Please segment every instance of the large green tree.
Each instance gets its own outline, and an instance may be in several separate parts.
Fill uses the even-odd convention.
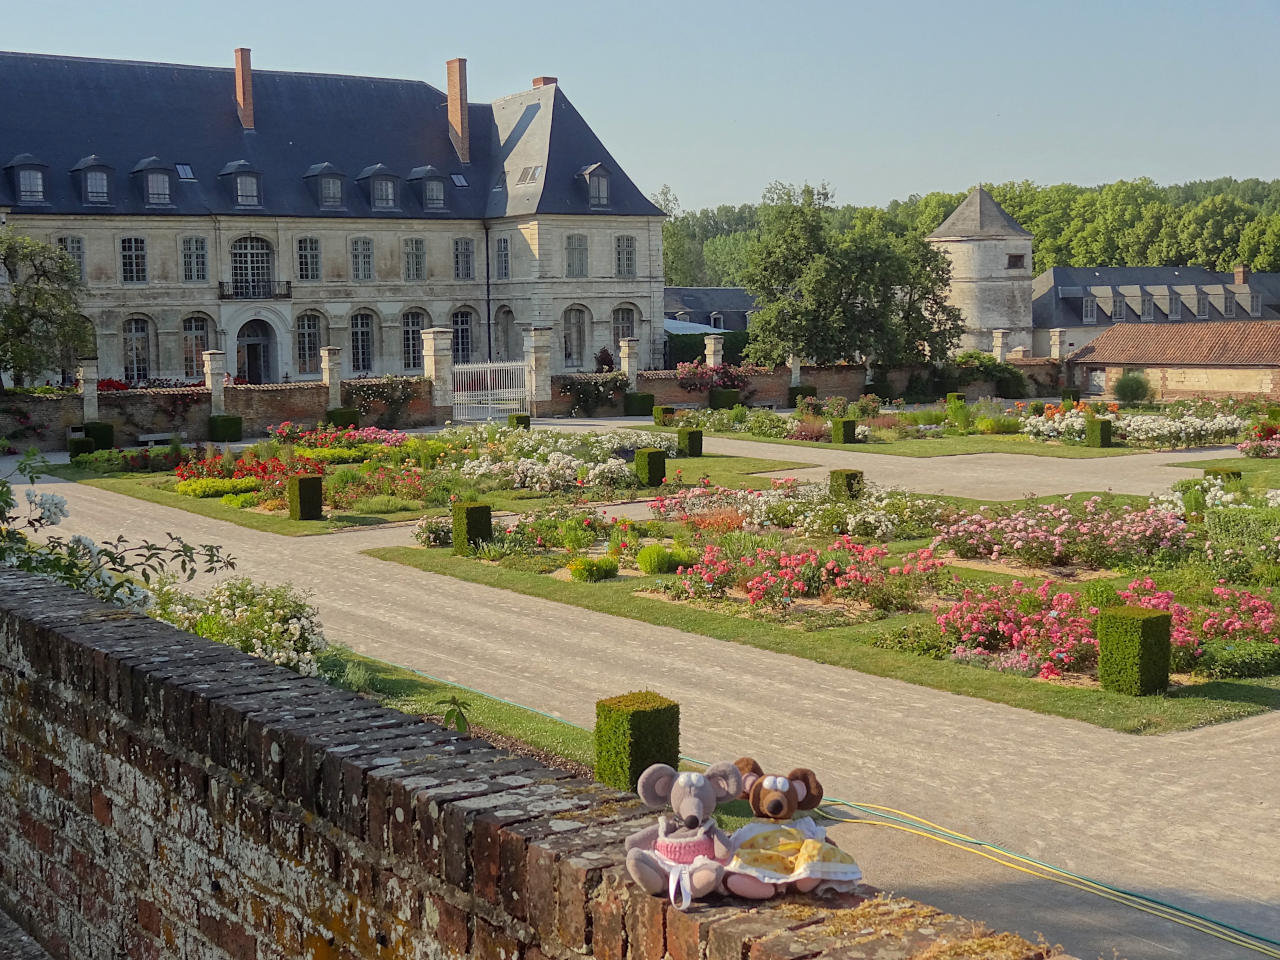
[[[93,334],[91,326],[78,310],[82,285],[76,262],[59,247],[5,229],[0,231],[0,375],[8,370],[17,385],[53,370],[67,370],[74,366],[76,358],[92,348]]]

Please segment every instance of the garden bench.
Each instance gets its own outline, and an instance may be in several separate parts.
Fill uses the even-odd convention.
[[[185,440],[187,436],[185,432],[170,431],[145,434],[140,434],[137,438],[137,444],[149,447],[159,444],[169,445],[175,440]]]

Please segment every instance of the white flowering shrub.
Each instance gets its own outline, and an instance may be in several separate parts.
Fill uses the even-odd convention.
[[[317,655],[327,647],[317,609],[307,601],[306,596],[291,585],[270,586],[254,582],[247,578],[232,578],[221,583],[202,596],[187,594],[177,589],[172,580],[163,579],[155,586],[150,615],[182,629],[237,648],[248,654],[294,670],[305,676],[314,676],[318,673]]]
[[[1248,426],[1248,421],[1233,414],[1219,414],[1203,417],[1189,414],[1179,417],[1156,415],[1121,416],[1106,413],[1097,415],[1098,419],[1107,419],[1113,422],[1113,436],[1135,446],[1145,446],[1168,449],[1234,442]],[[1047,441],[1084,442],[1086,413],[1078,409],[1071,409],[1048,416],[1029,416],[1022,421],[1021,432],[1036,440]]]

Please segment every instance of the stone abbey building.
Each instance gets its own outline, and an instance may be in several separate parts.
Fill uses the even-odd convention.
[[[422,372],[422,328],[451,328],[455,362],[521,359],[528,328],[551,327],[554,371],[595,370],[594,354],[626,337],[638,337],[642,369],[661,360],[663,338],[662,215],[616,163],[552,77],[537,77],[530,89],[484,105],[468,102],[465,59],[447,63],[447,92],[417,81],[252,70],[248,49],[239,49],[232,69],[0,52],[0,220],[18,232],[62,245],[79,263],[86,288],[82,309],[96,330],[100,375],[132,381],[201,377],[201,351],[223,349],[235,371],[251,383],[320,378],[320,347],[341,346],[344,376]]]

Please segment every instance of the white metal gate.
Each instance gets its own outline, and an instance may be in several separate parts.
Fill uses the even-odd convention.
[[[453,420],[458,421],[480,421],[505,418],[510,413],[529,413],[529,400],[526,382],[526,363],[522,361],[506,362],[454,364],[453,369]]]

